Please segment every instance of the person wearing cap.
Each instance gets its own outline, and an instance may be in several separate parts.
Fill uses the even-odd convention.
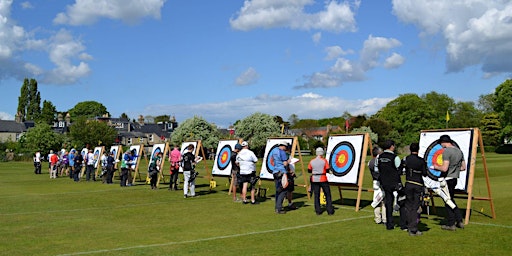
[[[176,144],[173,149],[169,154],[170,170],[170,183],[168,191],[169,190],[178,190],[178,180],[179,168],[179,164],[181,157],[181,153],[178,146]]]
[[[239,201],[239,200],[236,195],[239,180],[238,178],[240,174],[240,169],[239,165],[236,161],[237,156],[238,154],[242,149],[242,145],[238,143],[236,143],[235,147],[234,145],[234,150],[232,151],[230,160],[231,164],[231,190],[233,194],[233,201],[235,202]]]
[[[329,216],[334,214],[334,208],[332,204],[332,199],[329,185],[326,174],[328,169],[330,168],[328,161],[323,157],[324,153],[323,148],[319,147],[316,150],[316,157],[309,162],[308,167],[308,172],[312,173],[310,179],[312,190],[314,194],[314,204],[316,215],[321,215],[323,211],[322,210],[320,204],[320,189],[322,189],[326,199],[326,210]]]
[[[443,164],[440,166],[433,165],[429,168],[436,170],[441,171],[441,186],[447,186],[451,200],[455,206],[453,208],[449,205],[445,203],[445,207],[447,214],[446,224],[441,226],[442,230],[454,231],[458,228],[463,229],[464,225],[462,221],[462,216],[458,207],[454,200],[454,194],[458,179],[461,171],[466,171],[466,163],[462,151],[453,145],[453,142],[449,135],[442,135],[437,142],[445,149],[442,153]]]
[[[379,174],[379,180],[381,184],[382,188],[384,192],[384,202],[386,210],[386,230],[394,230],[393,209],[393,205],[395,196],[394,193],[402,189],[402,185],[401,181],[399,168],[401,165],[401,161],[399,157],[394,153],[395,147],[395,142],[392,140],[385,141],[383,146],[384,150],[376,159],[374,168],[375,172]],[[403,229],[407,228],[402,226],[401,228]]]
[[[240,170],[240,184],[242,185],[241,198],[244,204],[248,204],[246,197],[248,186],[250,183],[251,199],[251,204],[258,204],[255,199],[255,187],[250,181],[255,178],[256,174],[256,164],[258,160],[254,152],[249,149],[249,144],[245,141],[241,143],[242,148],[236,157],[236,163],[238,163]]]
[[[405,171],[406,181],[404,190],[406,197],[405,205],[406,213],[404,217],[407,224],[409,235],[414,236],[422,235],[422,231],[418,231],[418,212],[421,206],[422,197],[424,190],[424,184],[423,177],[427,175],[427,168],[425,160],[418,156],[419,148],[419,143],[411,143],[409,147],[411,154],[407,156],[403,159],[403,166]]]
[[[273,174],[275,185],[276,190],[275,201],[275,212],[278,214],[283,214],[287,212],[283,210],[282,204],[287,193],[287,190],[283,188],[282,183],[282,177],[287,171],[288,161],[288,157],[285,151],[287,146],[284,142],[278,145],[279,150],[274,150],[271,155],[274,165],[274,169]]]

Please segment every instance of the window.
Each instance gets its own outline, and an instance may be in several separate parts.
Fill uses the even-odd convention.
[[[153,134],[150,134],[148,137],[148,141],[151,142],[153,142]]]
[[[127,138],[127,144],[132,144],[132,138]]]

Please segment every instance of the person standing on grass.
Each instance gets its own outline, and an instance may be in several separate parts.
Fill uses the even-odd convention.
[[[379,174],[375,172],[375,163],[377,156],[383,151],[378,147],[374,147],[372,150],[372,159],[368,162],[368,166],[373,180],[373,186],[374,192],[373,201],[371,205],[374,209],[374,220],[376,224],[386,224],[386,213],[385,215],[386,210],[383,199],[384,198],[384,194],[379,181]]]
[[[239,200],[236,195],[237,190],[239,181],[240,172],[240,168],[238,164],[236,159],[238,154],[242,149],[242,145],[238,143],[236,143],[236,144],[230,158],[231,164],[231,190],[233,194],[233,201],[235,202],[239,201]]]
[[[127,181],[129,176],[128,175],[130,171],[132,162],[131,157],[132,152],[130,151],[128,151],[124,153],[123,156],[121,164],[120,181],[120,186],[123,187],[127,186]]]
[[[169,153],[170,171],[170,181],[169,190],[178,190],[178,180],[179,168],[179,164],[181,157],[181,153],[178,146],[176,145],[175,145],[173,150]]]
[[[114,167],[115,163],[114,152],[110,152],[110,153],[106,160],[106,184],[113,184],[113,179]]]
[[[89,149],[87,154],[86,157],[86,181],[90,181],[92,175],[93,182],[94,181],[96,181],[94,170],[94,154],[92,149]]]
[[[249,188],[251,192],[251,204],[257,204],[255,197],[255,186],[250,182],[255,178],[256,174],[255,166],[258,160],[254,152],[250,150],[247,142],[243,141],[241,144],[242,148],[236,157],[236,163],[238,163],[240,170],[240,184],[242,185],[241,198],[244,204],[248,203],[246,196],[247,191],[249,183],[251,184]]]
[[[158,152],[156,156],[151,159],[151,162],[149,168],[149,173],[151,188],[152,189],[156,190],[157,188],[157,184],[158,176],[160,172],[160,168],[162,159],[162,152]]]
[[[288,163],[287,169],[288,185],[285,190],[286,190],[286,197],[288,201],[288,204],[287,209],[290,210],[294,210],[298,209],[293,203],[293,193],[295,185],[294,184],[294,180],[296,177],[294,164],[291,163],[291,146],[290,144],[286,144],[286,151],[287,155]]]
[[[308,167],[308,172],[312,173],[310,180],[312,190],[314,194],[314,204],[316,215],[321,215],[323,211],[321,210],[320,201],[320,189],[322,189],[326,199],[326,210],[329,216],[334,214],[334,208],[332,204],[332,199],[331,195],[330,186],[327,179],[327,171],[330,167],[328,161],[323,157],[324,153],[324,149],[320,147],[316,149],[316,157],[309,162]]]
[[[447,185],[451,200],[455,206],[454,209],[445,203],[445,207],[447,214],[446,224],[441,226],[442,230],[454,231],[458,228],[463,229],[464,225],[462,221],[462,216],[458,207],[454,200],[454,194],[458,179],[461,171],[466,171],[466,163],[462,151],[453,145],[454,144],[449,135],[442,135],[438,141],[444,149],[442,154],[443,164],[440,166],[432,166],[429,168],[441,171],[440,187],[443,187]]]
[[[80,178],[80,174],[81,172],[84,159],[81,153],[76,153],[73,162],[74,160],[74,165],[73,178],[75,182],[79,182]]]
[[[274,150],[271,155],[272,160],[274,163],[274,169],[273,174],[275,185],[276,192],[275,197],[275,212],[278,214],[283,214],[287,213],[283,209],[282,205],[287,193],[287,189],[283,188],[282,181],[282,177],[287,171],[288,162],[288,158],[285,152],[287,145],[283,143],[278,145],[279,150]]]
[[[191,175],[195,175],[195,168],[196,160],[195,162],[196,156],[192,153],[194,149],[194,145],[193,144],[189,144],[186,149],[188,150],[182,156],[183,165],[184,185],[184,198],[191,197],[195,197],[195,178]]]
[[[402,189],[402,183],[401,183],[399,167],[401,166],[401,162],[399,157],[394,153],[395,147],[395,143],[391,140],[387,140],[384,144],[384,152],[379,155],[375,161],[375,172],[379,174],[379,180],[384,191],[384,200],[386,211],[386,230],[394,230],[393,209],[394,197],[394,193]]]
[[[403,159],[403,165],[405,170],[406,180],[404,191],[406,196],[405,206],[406,212],[406,221],[409,235],[414,236],[422,235],[422,231],[418,231],[418,212],[420,208],[424,189],[424,184],[423,177],[427,175],[427,168],[425,160],[418,156],[419,147],[419,143],[411,143],[409,149],[410,147],[411,154]]]
[[[58,158],[57,154],[53,154],[53,151],[50,151],[50,156],[49,160],[50,166],[50,179],[55,179],[57,176],[57,172],[59,157]]]
[[[67,177],[69,174],[69,160],[68,156],[69,154],[67,150],[65,150],[60,159],[61,163],[60,164],[60,176],[66,175]]]
[[[33,160],[34,164],[35,171],[34,169],[34,172],[36,174],[41,174],[41,154],[39,150],[34,154]]]
[[[74,175],[74,160],[76,151],[75,149],[71,149],[70,153],[68,154],[69,170],[69,178],[72,179],[73,179]]]

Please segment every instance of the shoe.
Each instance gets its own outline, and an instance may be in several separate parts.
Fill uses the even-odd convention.
[[[449,226],[447,225],[443,225],[442,224],[441,229],[449,231],[456,231],[456,226],[454,225]]]
[[[460,222],[457,222],[455,226],[460,229],[464,229],[464,225],[462,221],[458,221]]]
[[[402,231],[408,231],[408,228],[401,228]]]
[[[260,202],[259,201],[255,201],[250,203],[253,205],[260,204]]]
[[[243,204],[248,204],[249,202],[245,200],[244,199]]]
[[[188,196],[186,195],[184,195],[185,200]]]
[[[280,210],[281,211],[276,211],[277,214],[286,214],[286,211]]]
[[[296,210],[299,208],[297,207],[292,204],[290,206],[289,204],[287,208],[290,210]]]
[[[418,231],[414,232],[409,232],[409,235],[412,236],[421,236],[422,234],[422,232],[421,231]]]

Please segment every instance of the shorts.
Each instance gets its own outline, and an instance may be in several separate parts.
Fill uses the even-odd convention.
[[[252,180],[250,179],[256,175],[253,173],[250,174],[244,175],[240,175],[240,184],[247,183],[248,183]]]
[[[293,192],[294,190],[294,178],[290,178],[289,176],[288,181],[288,186],[284,189],[289,192]]]

